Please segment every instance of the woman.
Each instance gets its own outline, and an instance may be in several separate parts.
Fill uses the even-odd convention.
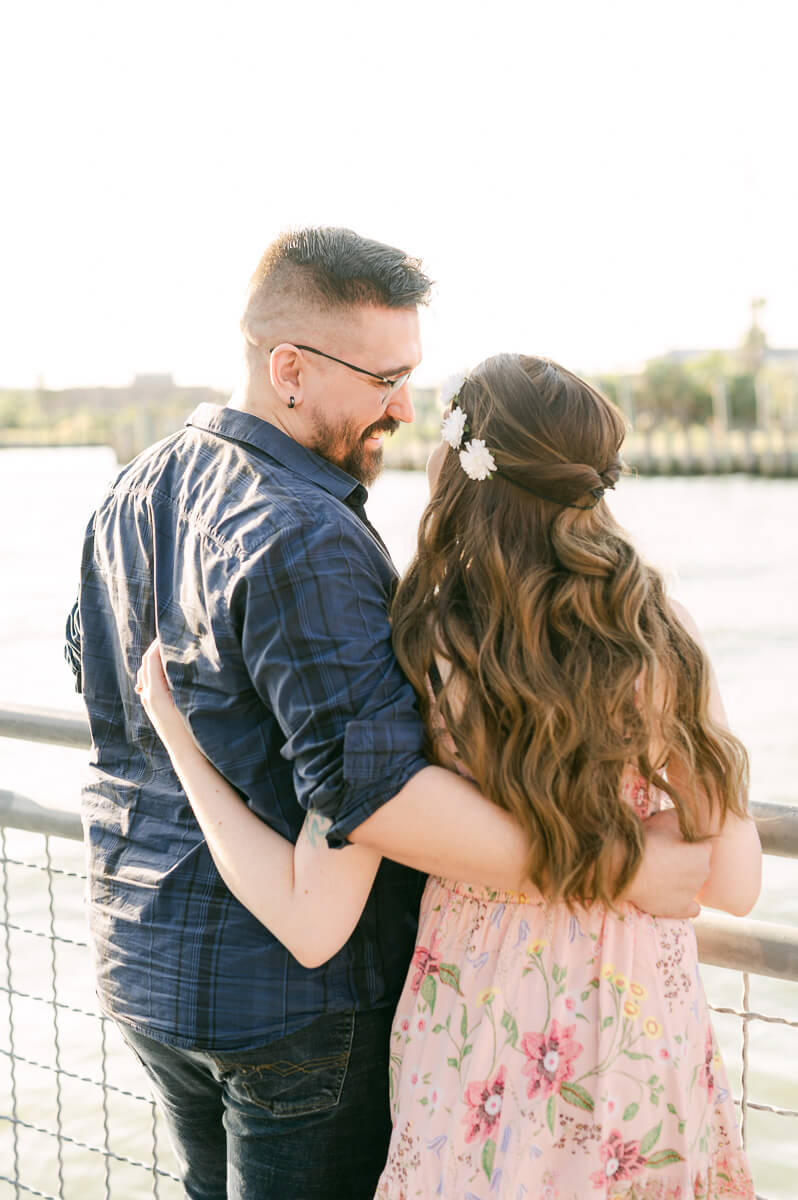
[[[665,598],[660,575],[641,560],[602,499],[621,475],[622,418],[603,397],[574,375],[548,360],[504,354],[488,360],[454,388],[441,442],[429,461],[431,496],[421,522],[417,553],[397,593],[393,612],[395,652],[418,693],[430,734],[430,756],[467,774],[529,832],[529,891],[524,896],[431,877],[422,902],[417,946],[392,1031],[393,1138],[378,1197],[547,1196],[578,1200],[590,1195],[627,1197],[754,1196],[698,973],[694,932],[688,921],[654,919],[618,899],[640,863],[642,821],[665,804],[675,805],[686,838],[714,838],[710,874],[698,900],[734,913],[748,912],[759,891],[761,851],[745,802],[746,751],[729,732],[710,666],[688,613]],[[307,966],[324,960],[344,943],[359,915],[379,862],[367,848],[329,851],[311,815],[295,848],[257,821],[201,756],[170,702],[156,650],[150,650],[142,667],[143,700],[183,782],[223,877],[236,894]]]

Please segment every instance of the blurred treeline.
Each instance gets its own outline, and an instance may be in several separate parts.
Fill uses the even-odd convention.
[[[798,350],[768,349],[764,335],[754,320],[741,346],[735,351],[676,351],[648,362],[636,373],[591,375],[591,381],[621,408],[636,436],[646,438],[682,435],[717,442],[735,436],[755,439],[766,434],[793,444],[798,433]],[[0,446],[110,444],[124,463],[152,442],[180,427],[199,402],[225,403],[227,395],[209,388],[177,386],[169,375],[138,375],[127,388],[0,389]],[[440,410],[436,388],[414,388],[416,419],[412,426],[403,425],[385,447],[388,466],[419,466],[439,436]]]
[[[754,428],[758,426],[757,379],[752,373],[718,370],[718,363],[712,359],[685,364],[663,358],[650,361],[639,375],[600,374],[590,380],[622,409],[631,420],[644,429],[669,424],[681,427],[710,422],[718,418],[718,387],[726,388],[726,420],[732,428]],[[224,403],[227,397],[210,389],[186,389],[173,386],[168,394],[155,396],[134,386],[122,389],[71,389],[67,392],[54,392],[43,389],[0,389],[0,434],[51,434],[54,441],[107,441],[120,424],[135,423],[144,411],[151,411],[155,418],[160,414],[180,423],[190,411],[198,390],[211,402]],[[786,373],[772,372],[766,382],[771,400],[769,417],[780,422],[790,414],[791,389],[796,386]],[[428,425],[427,417],[432,417],[436,434],[439,423],[435,389],[422,388],[413,392],[417,410],[416,436]],[[2,439],[11,441],[26,440],[22,436]]]
[[[793,430],[798,428],[798,354],[796,350],[794,359],[785,355],[787,361],[762,364],[755,370],[742,369],[737,356],[718,352],[681,358],[678,353],[649,361],[640,373],[585,375],[588,380],[620,408],[635,431],[645,434],[653,430],[687,431],[695,425],[721,434],[729,430]],[[424,440],[437,440],[440,419],[436,393],[431,388],[415,394],[417,415],[414,426],[395,435]]]
[[[211,388],[178,386],[169,375],[137,376],[128,387],[75,388],[54,391],[41,386],[35,389],[0,389],[0,446],[59,446],[105,444],[112,446],[120,462],[126,462],[147,445],[179,428],[198,404],[205,402],[224,404],[228,396]]]

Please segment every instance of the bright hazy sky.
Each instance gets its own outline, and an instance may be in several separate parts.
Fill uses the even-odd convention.
[[[127,383],[135,372],[172,372],[179,382],[233,387],[239,365],[238,317],[244,286],[264,246],[290,224],[344,224],[420,255],[437,283],[434,304],[424,319],[425,361],[418,378],[427,383],[502,349],[543,353],[581,370],[625,367],[673,347],[735,345],[748,325],[752,296],[768,299],[762,322],[772,345],[798,345],[798,97],[795,62],[798,8],[791,0],[670,0],[666,3],[533,0],[316,0],[203,2],[199,0],[18,0],[0,9],[0,385]]]

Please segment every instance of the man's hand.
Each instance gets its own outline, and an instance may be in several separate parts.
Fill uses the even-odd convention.
[[[680,832],[677,813],[674,809],[667,809],[654,815],[645,821],[646,844],[641,865],[622,897],[642,910],[655,916],[681,918],[698,916],[701,908],[695,898],[703,886],[708,876],[713,843],[711,839],[694,843],[685,843]]]

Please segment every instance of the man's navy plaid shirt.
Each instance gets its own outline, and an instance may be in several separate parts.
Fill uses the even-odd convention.
[[[413,694],[392,653],[388,609],[397,571],[365,516],[363,486],[262,420],[232,409],[201,405],[183,430],[144,452],[121,472],[90,522],[85,539],[78,601],[67,625],[67,653],[86,701],[93,739],[91,774],[82,795],[89,864],[88,907],[101,1002],[105,1012],[159,1040],[182,1046],[225,1049],[256,1047],[294,1031],[323,1013],[395,1004],[412,955],[422,876],[384,860],[359,925],[344,948],[322,968],[305,970],[223,885],[171,764],[133,689],[142,653],[158,632],[173,694],[201,749],[263,820],[294,841],[309,807],[331,818],[330,844],[344,844],[348,834],[424,767],[422,726]]]

